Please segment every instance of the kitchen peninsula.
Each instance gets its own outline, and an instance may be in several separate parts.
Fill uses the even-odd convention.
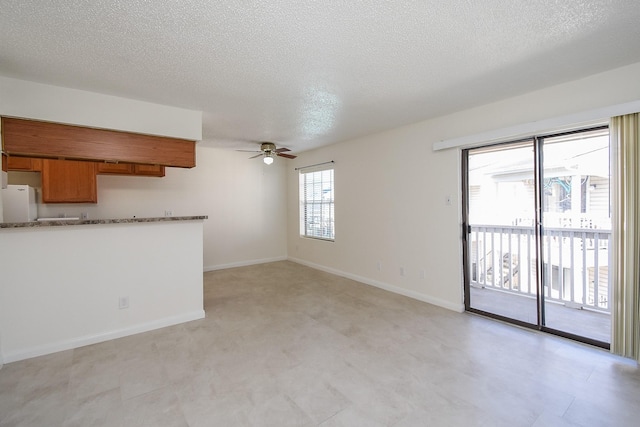
[[[86,345],[197,319],[204,317],[203,302],[203,226],[206,216],[68,220],[37,221],[22,223],[0,223],[0,364]]]

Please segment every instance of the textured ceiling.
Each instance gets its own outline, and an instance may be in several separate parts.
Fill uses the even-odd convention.
[[[467,108],[640,61],[640,2],[636,0],[460,0],[351,1],[255,0],[147,0],[91,1],[1,0],[0,5],[0,75],[148,101],[203,111],[203,139],[206,144],[232,148],[248,148],[251,141],[270,140],[299,152]]]

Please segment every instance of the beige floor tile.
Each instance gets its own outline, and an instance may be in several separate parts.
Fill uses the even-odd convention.
[[[531,427],[581,427],[581,424],[576,424],[561,416],[554,414],[546,413],[542,413]]]
[[[467,404],[456,402],[443,407],[438,410],[428,410],[419,409],[409,414],[393,427],[410,427],[433,426],[462,427],[516,427],[528,424],[519,424],[515,423],[511,420],[505,420],[494,416],[480,408]]]
[[[119,390],[113,389],[84,398],[76,399],[69,403],[67,410],[67,416],[63,427],[124,427],[122,416],[123,410],[123,406]]]
[[[353,403],[328,383],[324,381],[316,382],[300,388],[294,394],[288,394],[296,405],[304,411],[311,419],[315,424],[320,424],[350,406]]]
[[[222,394],[209,393],[205,392],[188,396],[183,395],[180,397],[181,405],[186,419],[190,427],[231,426],[251,426],[247,415],[253,407],[249,394],[243,391],[232,391]]]
[[[155,343],[156,335],[151,332],[137,334],[115,340],[115,344],[118,357],[120,361],[127,362],[133,360],[138,360],[153,359],[159,357],[158,349]]]
[[[116,353],[109,354],[104,354],[96,353],[76,359],[74,355],[74,362],[71,368],[69,387],[70,394],[73,398],[80,399],[104,392],[108,390],[116,389],[120,386],[119,377],[122,367]]]
[[[152,359],[133,359],[121,364],[121,369],[119,377],[120,388],[123,400],[126,400],[149,393],[167,386],[170,382],[168,377],[165,371],[163,362],[157,357]]]
[[[12,407],[8,413],[3,414],[0,422],[0,426],[23,427],[60,426],[64,423],[67,413],[68,406],[70,399],[65,390],[55,390],[49,387],[46,393],[40,393],[37,395],[32,395],[20,398],[20,404]]]
[[[319,425],[322,427],[384,427],[389,426],[370,416],[367,412],[355,407],[348,407],[338,413]]]
[[[269,399],[255,405],[247,414],[249,422],[252,426],[274,426],[285,427],[289,426],[296,427],[301,427],[314,426],[315,424],[309,416],[300,408],[286,395],[272,395]]]
[[[636,363],[591,347],[473,315],[456,313],[290,262],[280,262],[204,273],[205,319],[64,352],[5,365],[0,370],[0,426],[230,426],[425,426],[576,426],[609,425],[635,427],[640,416],[640,370]]]
[[[178,399],[171,389],[167,388],[161,388],[152,392],[126,400],[123,404],[123,410],[122,417],[124,426],[131,427],[189,427]]]
[[[204,349],[197,342],[192,339],[177,339],[174,345],[159,345],[159,355],[168,379],[172,382],[180,381],[185,378],[204,375],[208,375],[212,365]],[[184,336],[190,336],[183,332]]]

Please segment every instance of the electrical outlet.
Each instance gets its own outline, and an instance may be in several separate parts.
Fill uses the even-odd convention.
[[[421,271],[420,269],[420,278],[422,279],[426,279],[426,272],[423,268]]]
[[[400,267],[400,276],[404,277],[406,272],[404,267]]]
[[[446,205],[452,205],[452,195],[447,195],[445,201]]]
[[[88,218],[88,214],[87,212],[83,212],[80,214],[80,218],[83,220],[87,220]]]
[[[125,309],[129,308],[129,297],[127,296],[123,296],[125,297],[119,297],[119,309]]]
[[[376,266],[378,271],[381,271],[382,265],[381,261],[377,261]]]
[[[164,214],[166,218],[167,217],[172,217],[173,215],[173,214],[172,210],[165,210]]]

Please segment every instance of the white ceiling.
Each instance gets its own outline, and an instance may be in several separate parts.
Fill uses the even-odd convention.
[[[468,108],[640,61],[640,2],[636,0],[413,0],[327,0],[321,1],[287,0],[91,0],[1,0],[0,5],[0,75],[131,98],[203,111],[203,142],[229,148],[254,148],[248,141],[270,140],[292,149],[294,153]]]

